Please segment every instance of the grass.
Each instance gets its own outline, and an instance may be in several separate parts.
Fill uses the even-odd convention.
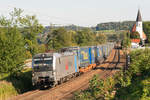
[[[4,74],[2,75],[1,73],[0,78],[0,100],[4,100],[16,95],[26,92],[33,89],[32,84],[32,69],[26,69],[22,70],[22,74],[21,72],[17,77],[14,77],[8,74]]]
[[[4,100],[10,97],[18,94],[16,90],[11,83],[5,81],[1,81],[0,84],[0,100]]]
[[[10,75],[6,73],[4,74],[0,74],[0,81],[3,80],[3,79],[8,77]]]

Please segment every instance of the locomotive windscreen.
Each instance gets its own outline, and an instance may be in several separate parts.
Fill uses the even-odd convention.
[[[34,60],[34,64],[33,65],[34,71],[48,71],[49,69],[49,71],[53,69],[52,67],[53,63],[53,57],[51,56],[52,57],[48,57],[44,58],[46,57],[40,57],[32,59]]]
[[[52,63],[52,58],[45,58],[47,59],[43,58],[45,59],[34,59],[34,64],[38,64],[47,65],[51,65]]]

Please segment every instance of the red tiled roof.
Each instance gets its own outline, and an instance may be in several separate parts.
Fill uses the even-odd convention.
[[[131,39],[131,42],[138,43],[140,43],[140,39]]]
[[[136,25],[135,23],[132,29],[132,32],[136,32]]]
[[[145,41],[146,39],[147,38],[145,33],[143,31],[142,36],[142,37]]]

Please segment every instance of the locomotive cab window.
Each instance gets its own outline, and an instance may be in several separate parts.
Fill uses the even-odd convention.
[[[48,65],[52,64],[52,60],[40,60],[38,61],[33,62],[36,64],[44,64]]]
[[[52,65],[53,61],[52,57],[48,57],[50,58],[46,58],[34,59],[34,66],[35,66],[39,65],[37,66],[42,65],[43,66],[44,65],[48,65],[46,66]]]

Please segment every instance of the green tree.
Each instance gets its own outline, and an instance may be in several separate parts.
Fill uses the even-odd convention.
[[[94,34],[90,29],[86,28],[85,29],[78,31],[77,30],[77,35],[75,36],[76,40],[76,43],[81,46],[94,45],[95,41],[94,36]]]
[[[35,15],[34,16],[24,15],[23,14],[23,10],[15,8],[13,9],[15,10],[10,13],[11,19],[10,17],[8,24],[9,22],[10,26],[14,26],[13,25],[17,26],[20,32],[23,36],[24,40],[24,44],[26,48],[26,50],[30,52],[33,56],[36,53],[38,53],[38,48],[37,37],[40,32],[41,34],[43,30],[43,26],[40,24],[39,23]]]
[[[22,69],[25,58],[25,54],[24,53],[25,51],[23,39],[19,30],[17,19],[15,19],[17,14],[18,14],[22,11],[20,10],[16,10],[12,13],[15,15],[13,15],[10,14],[10,19],[6,19],[8,18],[2,16],[0,19],[0,27],[1,25],[0,34],[0,72],[3,73],[8,73],[12,74],[17,72]]]
[[[148,43],[150,43],[150,22],[144,22],[143,24],[143,28],[145,33],[147,37]]]
[[[119,38],[119,34],[115,34],[117,33],[113,34],[109,34],[105,35],[107,36],[107,41],[112,42],[112,41],[115,42],[119,40],[120,39],[122,38]]]
[[[37,53],[38,53],[38,49],[37,46],[38,48],[37,38],[38,34],[42,33],[43,27],[40,23],[39,25],[38,19],[37,21],[36,16],[30,16],[26,15],[28,16],[23,17],[22,16],[19,20],[21,24],[20,26],[22,26],[21,32],[23,35],[25,42],[25,46],[28,51],[31,51],[29,52],[33,55]]]
[[[140,39],[140,37],[139,32],[132,32],[130,36],[131,39]]]
[[[106,35],[101,33],[98,33],[96,36],[96,40],[95,41],[99,44],[101,44],[106,43],[107,39]]]
[[[0,17],[0,27],[1,25],[0,32],[0,49],[1,47],[0,54],[0,71],[2,72],[13,73],[17,72],[23,68],[23,66],[25,58],[30,57],[30,55],[31,54],[33,55],[37,52],[45,51],[37,44],[37,34],[41,32],[42,32],[42,25],[38,23],[38,21],[35,16],[27,16],[29,15],[23,16],[22,14],[23,10],[14,8],[14,12],[13,10],[9,15],[10,15],[8,18],[3,16]],[[42,47],[44,47],[43,45]],[[30,54],[28,53],[30,52]]]
[[[70,39],[72,40],[70,40],[72,43],[71,42],[72,46],[77,46],[76,40],[75,37],[77,33],[75,32],[77,31],[70,30],[69,29],[68,34],[70,34]]]
[[[57,50],[63,47],[67,47],[72,45],[72,37],[70,33],[71,32],[69,32],[63,28],[59,28],[57,29],[52,31],[48,36],[48,44],[47,42],[48,46],[48,49],[52,49]]]
[[[124,33],[124,35],[121,45],[125,48],[127,48],[131,46],[130,33],[128,32],[126,33]]]

